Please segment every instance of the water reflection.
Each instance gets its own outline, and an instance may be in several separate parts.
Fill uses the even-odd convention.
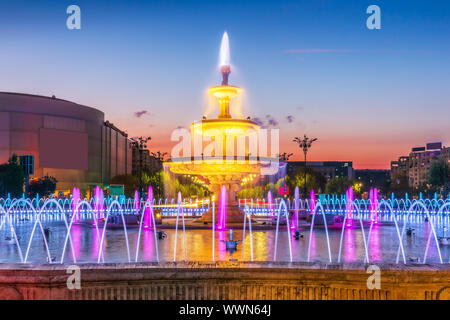
[[[368,246],[370,261],[395,263],[398,246],[398,240],[394,226],[373,225]],[[101,237],[103,229],[85,225],[73,225],[71,232],[74,253],[78,262],[97,262]],[[187,260],[204,261],[212,261],[212,231],[207,229],[198,230],[186,229]],[[300,230],[304,237],[293,241],[293,234],[286,233],[286,227],[279,230],[277,261],[289,261],[289,252],[288,237],[292,238],[293,261],[306,261],[309,243],[309,227]],[[126,240],[123,229],[107,229],[103,245],[105,262],[127,262]],[[250,260],[250,235],[247,231],[244,241],[238,244],[237,251],[230,253],[225,249],[229,231],[216,231],[215,250],[215,260]],[[364,249],[363,236],[360,228],[345,228],[341,261],[350,262],[364,262]],[[414,236],[404,236],[405,254],[407,258],[418,257],[423,258],[427,238],[431,230],[428,222],[415,224],[411,222],[407,226],[414,228]],[[275,230],[253,230],[253,252],[255,261],[273,261],[275,237]],[[66,227],[62,221],[49,221],[43,226],[51,230],[49,240],[51,255],[59,262],[66,235]],[[329,262],[324,228],[318,227],[313,230],[311,241],[311,261]],[[153,230],[142,230],[138,261],[156,261],[156,254]],[[20,262],[18,251],[15,245],[8,243],[5,239],[10,236],[9,228],[2,228],[0,232],[0,262]],[[164,229],[168,237],[156,241],[159,248],[160,261],[172,261],[173,255],[175,229]],[[46,263],[46,252],[41,232],[36,232],[31,244],[29,262],[38,263]],[[21,248],[25,250],[31,235],[32,225],[23,221],[15,226]],[[337,259],[341,229],[332,227],[329,231],[332,258],[335,263]],[[130,253],[134,258],[137,243],[138,229],[127,229],[129,239]],[[176,261],[184,260],[183,232],[179,230],[177,236],[178,244],[176,252]],[[432,240],[427,261],[434,264],[439,262],[436,246]],[[450,254],[449,246],[442,246],[441,251],[444,261],[448,261]],[[68,243],[64,261],[67,263],[72,261],[72,251]],[[243,230],[234,229],[233,240],[242,240]]]

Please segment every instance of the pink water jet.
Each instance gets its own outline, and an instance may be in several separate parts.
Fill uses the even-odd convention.
[[[294,210],[292,219],[291,224],[291,229],[296,229],[298,228],[298,224],[299,206],[299,189],[297,185],[294,192]]]
[[[222,186],[220,195],[218,213],[218,218],[217,229],[220,230],[225,230],[226,225],[227,205],[227,198],[226,187]]]
[[[273,199],[271,191],[269,189],[268,193],[268,197],[267,195],[268,200],[267,200],[268,202],[268,204],[269,212],[272,219],[274,216],[274,212]]]
[[[135,214],[138,215],[139,215],[140,206],[139,193],[136,189],[135,191],[134,198],[134,204]]]
[[[153,227],[151,213],[151,207],[153,204],[153,192],[151,184],[148,189],[147,199],[144,212],[143,222],[143,226],[145,229],[149,229]]]
[[[80,191],[79,189],[75,187],[73,190],[72,195],[72,204],[71,204],[73,220],[74,222],[78,222],[80,219],[80,215],[78,205],[80,202],[81,197],[80,195]]]
[[[378,192],[377,188],[373,188],[375,189],[370,189],[370,218],[376,225],[378,222]]]
[[[103,190],[98,186],[96,186],[94,193],[94,212],[93,217],[94,221],[93,224],[97,224],[97,220],[103,218],[104,208],[104,197]]]
[[[314,214],[315,207],[316,203],[316,199],[314,190],[311,190],[310,195],[310,208],[311,214]]]
[[[346,206],[347,222],[346,226],[352,226],[352,222],[353,204],[354,197],[353,188],[351,187],[347,190],[346,195]]]

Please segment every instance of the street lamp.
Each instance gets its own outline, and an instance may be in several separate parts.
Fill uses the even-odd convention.
[[[306,163],[307,157],[307,153],[311,146],[314,141],[319,140],[316,138],[308,138],[305,134],[303,139],[298,137],[296,137],[292,140],[297,143],[298,143],[299,147],[303,150],[304,156],[304,192],[305,198],[307,195],[307,186],[306,182],[307,176],[306,170],[307,166],[307,161]]]
[[[143,193],[142,178],[142,174],[143,162],[142,155],[144,150],[147,149],[147,142],[152,139],[151,138],[150,136],[146,137],[142,137],[132,138],[131,139],[131,143],[139,152],[139,173],[138,171],[139,179],[139,196],[141,200],[142,198]]]

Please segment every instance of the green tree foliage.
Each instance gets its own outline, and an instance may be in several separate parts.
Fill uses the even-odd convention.
[[[411,188],[409,186],[409,180],[407,176],[403,174],[397,174],[392,177],[391,185],[391,191],[402,194],[407,192],[411,192]]]
[[[133,175],[116,175],[118,176],[114,176],[111,180],[111,184],[125,185],[124,186],[124,194],[128,197],[134,197],[134,193],[136,189],[137,190],[139,186],[139,182],[137,177]]]
[[[38,179],[31,180],[29,186],[29,193],[31,197],[35,197],[37,195],[44,197],[46,197],[50,195],[55,192],[56,188],[57,180],[53,177],[47,175],[43,177]]]
[[[345,177],[338,176],[331,179],[327,182],[325,188],[325,192],[329,194],[345,194],[349,187],[353,185],[353,181],[352,180]]]
[[[204,196],[209,196],[210,193],[206,186],[201,184],[195,183],[187,177],[182,176],[174,177],[167,173],[162,173],[162,177],[164,184],[164,193],[166,197],[171,197],[176,198],[179,191],[183,197],[188,197],[195,196],[199,198],[206,197]]]
[[[310,168],[306,168],[306,187],[308,195],[312,189],[317,193],[323,192],[325,188],[326,180],[324,176],[318,172],[315,171]],[[303,190],[305,183],[305,168],[298,168],[292,175],[287,177],[286,181],[292,193],[296,186],[298,186],[300,190]]]
[[[18,197],[22,196],[23,192],[24,181],[25,181],[23,168],[20,166],[17,155],[13,154],[6,164],[0,164],[0,196],[5,197],[9,194],[13,197]]]
[[[260,198],[264,197],[264,193],[263,186],[255,186],[251,187],[247,187],[242,189],[236,194],[239,199],[247,199],[254,198],[252,199]]]
[[[153,189],[153,194],[155,198],[164,198],[164,172],[162,171],[159,171],[151,173],[146,173],[144,172],[142,177],[143,183],[147,191],[149,185],[151,185]]]
[[[445,158],[440,158],[434,161],[433,161],[430,167],[429,174],[429,183],[435,188],[442,188],[449,182],[450,178],[450,168]]]

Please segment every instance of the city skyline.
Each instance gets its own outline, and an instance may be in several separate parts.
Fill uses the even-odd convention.
[[[428,142],[441,141],[447,146],[450,139],[447,117],[437,117],[448,109],[450,74],[448,34],[448,4],[429,6],[423,1],[410,1],[407,6],[383,1],[378,2],[382,13],[382,30],[369,30],[365,27],[367,3],[336,4],[330,1],[307,4],[262,2],[258,8],[233,2],[219,5],[199,1],[191,4],[136,1],[127,8],[124,1],[95,2],[78,1],[82,14],[82,30],[68,30],[65,26],[67,1],[57,5],[43,0],[38,6],[29,0],[1,4],[0,17],[0,36],[4,42],[0,51],[0,90],[57,97],[104,110],[107,119],[133,136],[151,135],[150,150],[169,151],[175,143],[170,141],[170,132],[178,126],[188,126],[205,114],[217,116],[218,108],[208,114],[207,88],[221,82],[217,66],[220,38],[225,30],[229,33],[233,68],[229,83],[244,88],[243,115],[258,118],[270,126],[280,128],[280,152],[294,152],[293,160],[301,160],[303,155],[291,138],[305,134],[320,138],[310,151],[308,161],[352,161],[355,168],[388,169],[391,161],[409,153],[412,147],[424,145]],[[253,18],[251,24],[245,22],[249,13]]]

